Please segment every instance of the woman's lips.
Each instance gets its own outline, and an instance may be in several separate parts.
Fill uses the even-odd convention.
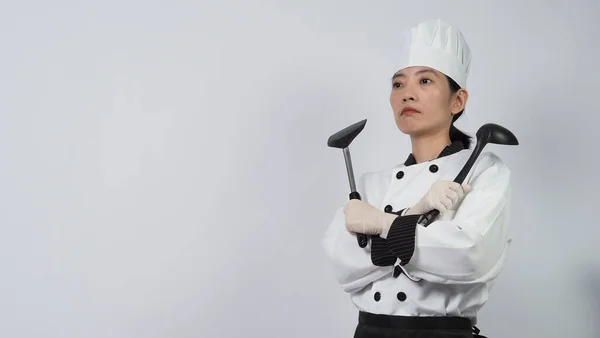
[[[411,107],[406,107],[402,109],[401,114],[402,115],[407,115],[416,113],[420,113],[417,110]]]

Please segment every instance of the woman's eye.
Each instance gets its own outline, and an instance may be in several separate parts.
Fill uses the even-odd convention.
[[[429,79],[422,79],[421,82],[422,84],[426,84],[431,83],[431,80]]]
[[[402,84],[398,82],[394,82],[393,84],[393,88],[399,88],[403,85]]]

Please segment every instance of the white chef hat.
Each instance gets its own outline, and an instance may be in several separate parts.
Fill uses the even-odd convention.
[[[463,35],[458,28],[450,24],[439,19],[422,22],[404,33],[401,49],[400,56],[397,60],[396,71],[412,66],[425,66],[438,70],[451,78],[459,84],[462,88],[466,88],[467,77],[469,73],[471,57],[470,49]]]

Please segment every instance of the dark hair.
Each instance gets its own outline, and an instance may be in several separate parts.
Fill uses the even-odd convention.
[[[453,116],[450,131],[449,130],[451,142],[460,141],[467,150],[472,142],[472,137],[464,133],[458,129],[454,126],[454,122],[463,114],[464,110],[463,110]],[[447,77],[451,94],[455,94],[457,92],[461,89],[460,85],[451,78],[447,76]]]

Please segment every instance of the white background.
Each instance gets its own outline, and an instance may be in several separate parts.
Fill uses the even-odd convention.
[[[522,144],[517,147],[487,146],[511,167],[514,179],[513,247],[507,267],[480,315],[480,327],[488,337],[599,337],[600,291],[600,250],[597,211],[600,204],[598,176],[599,66],[600,6],[597,1],[308,1],[94,1],[4,1],[0,10],[0,336],[13,338],[298,337],[352,337],[357,314],[348,298],[336,284],[319,242],[336,208],[346,201],[349,190],[341,151],[325,146],[329,135],[366,117],[369,123],[351,148],[356,174],[388,167],[404,160],[411,148],[408,139],[396,129],[387,99],[399,32],[421,21],[439,17],[460,26],[473,51],[469,106],[457,126],[473,135],[482,123],[497,122],[513,130]]]

